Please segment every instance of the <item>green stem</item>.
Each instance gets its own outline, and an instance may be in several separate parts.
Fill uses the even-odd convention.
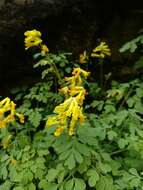
[[[99,64],[100,64],[100,84],[102,91],[103,89],[102,90],[103,86],[103,61],[101,60]]]
[[[56,75],[58,79],[60,84],[62,84],[62,79],[58,70],[54,62],[53,61],[52,65]]]
[[[121,153],[127,151],[127,149],[121,149],[123,150],[118,150],[111,153],[111,156]]]

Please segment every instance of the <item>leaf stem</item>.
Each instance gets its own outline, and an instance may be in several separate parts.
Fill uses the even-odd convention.
[[[127,147],[126,149],[118,150],[115,151],[111,153],[111,156],[121,153],[128,150]]]

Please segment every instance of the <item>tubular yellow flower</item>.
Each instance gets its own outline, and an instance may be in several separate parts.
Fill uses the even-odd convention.
[[[38,46],[42,43],[41,34],[40,32],[34,29],[35,30],[27,31],[23,34],[26,36],[26,37],[24,41],[25,43],[25,48],[26,50],[30,48],[30,47],[37,46]]]
[[[73,75],[76,77],[79,77],[80,75],[84,77],[85,78],[87,78],[89,75],[91,73],[84,70],[79,67],[78,68],[74,68],[72,74]]]
[[[14,121],[15,120],[15,116],[19,116],[17,117],[19,118],[21,123],[24,123],[24,118],[23,114],[20,114],[16,112],[16,104],[7,97],[8,98],[6,98],[1,101],[0,102],[0,128],[5,128],[9,123]],[[8,116],[5,116],[5,112],[6,114]]]
[[[6,128],[7,124],[6,122],[2,120],[2,122],[0,119],[0,128]]]
[[[53,116],[49,116],[47,121],[46,122],[46,127],[48,128],[52,126],[52,125],[56,125],[59,124],[57,115]]]
[[[84,119],[83,119],[84,117],[82,111],[82,109],[78,103],[77,99],[75,98],[77,97],[70,97],[70,98],[64,101],[65,102],[61,104],[55,108],[54,112],[57,114],[59,114],[60,117],[61,115],[62,120],[67,120],[69,118],[71,120],[69,126],[70,124],[70,130],[72,127],[73,131],[72,129],[73,132],[77,121],[79,120],[81,124],[83,123]]]
[[[86,54],[86,49],[84,52],[79,55],[79,63],[82,64],[87,63],[88,59],[87,52]]]
[[[92,50],[91,57],[95,57],[103,59],[104,58],[106,57],[104,56],[111,56],[111,51],[108,46],[108,44],[107,46],[105,42],[101,42],[99,46],[98,46]]]
[[[84,121],[85,117],[83,113],[83,109],[82,104],[83,106],[83,100],[85,99],[86,91],[82,85],[83,85],[83,78],[87,78],[87,77],[89,74],[89,72],[87,72],[80,68],[74,68],[71,77],[66,77],[65,80],[67,82],[67,86],[59,90],[62,93],[66,96],[66,98],[64,102],[59,105],[55,107],[54,112],[57,115],[53,116],[50,116],[47,121],[46,123],[46,127],[50,127],[54,125],[57,127],[55,132],[54,135],[56,136],[60,136],[64,129],[67,129],[70,136],[73,135],[74,135],[76,126],[77,126],[78,121],[81,125]]]
[[[24,115],[22,114],[16,113],[16,115],[19,119],[21,124],[22,123],[23,124],[25,120]]]
[[[36,29],[28,31],[27,31],[23,34],[28,37],[29,36],[37,37],[41,37],[41,32],[36,30]]]
[[[8,98],[3,99],[0,103],[0,107],[4,105],[5,103],[5,107],[8,103],[9,105],[10,99],[11,98],[6,97]]]
[[[64,127],[58,127],[54,133],[54,134],[56,137],[60,136],[64,129]]]
[[[47,46],[45,45],[41,45],[41,54],[43,55],[47,55],[45,54],[49,53],[49,50]]]
[[[65,77],[65,81],[67,81],[69,86],[70,86],[70,88],[77,86],[82,86],[83,81],[82,78],[82,77],[87,78],[89,76],[90,72],[88,72],[78,67],[79,68],[74,68],[72,74],[74,76],[70,77]]]
[[[15,116],[13,114],[9,114],[4,120],[7,124],[15,120]]]

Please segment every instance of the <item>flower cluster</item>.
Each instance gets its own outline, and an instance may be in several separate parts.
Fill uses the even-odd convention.
[[[16,112],[16,104],[7,97],[8,98],[6,98],[1,101],[0,102],[0,128],[5,128],[9,123],[13,122],[16,118],[17,117],[19,118],[20,122],[20,123],[24,123],[24,118],[23,114],[20,114]]]
[[[99,46],[98,46],[92,50],[91,57],[94,57],[104,59],[106,55],[107,56],[111,56],[111,51],[108,46],[105,42],[101,42]]]
[[[89,57],[96,58],[104,59],[106,56],[111,56],[111,51],[108,46],[105,42],[101,42],[97,47],[93,49],[90,55],[87,55],[86,49],[83,53],[82,52],[79,56],[79,63],[82,64],[87,63],[89,59]]]
[[[59,105],[55,107],[54,111],[55,115],[49,117],[46,123],[46,127],[48,127],[48,128],[54,125],[56,126],[55,136],[60,136],[64,129],[67,129],[70,136],[73,135],[74,135],[76,126],[78,122],[79,121],[81,125],[84,121],[85,117],[83,114],[83,100],[85,99],[86,91],[83,86],[83,78],[87,78],[87,77],[89,74],[89,72],[87,72],[80,68],[74,68],[73,72],[71,77],[66,77],[65,80],[67,84],[67,86],[66,86],[61,89],[60,88],[60,92],[64,94],[66,98],[64,102]]]
[[[46,55],[49,51],[48,47],[44,44],[42,44],[41,33],[41,32],[34,29],[35,30],[27,31],[24,33],[25,37],[24,43],[25,41],[25,48],[26,50],[32,47],[37,46],[35,47],[40,47],[41,51],[42,56],[43,55]]]

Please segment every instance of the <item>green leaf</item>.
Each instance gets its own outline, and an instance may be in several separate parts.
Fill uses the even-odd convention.
[[[28,190],[36,190],[36,186],[32,183],[31,182],[28,186]]]
[[[7,180],[2,184],[0,186],[0,190],[10,190],[12,185],[12,183],[8,180]]]
[[[107,104],[107,106],[106,104],[104,108],[106,113],[113,113],[111,112],[115,113],[116,109],[114,105],[110,104]]]
[[[11,167],[10,170],[9,176],[11,181],[14,182],[20,182],[22,178],[22,172],[20,172],[18,173],[15,168],[16,167]]]
[[[60,171],[53,168],[52,168],[48,170],[48,175],[47,173],[46,179],[50,182],[54,181],[57,176],[59,172]]]
[[[50,190],[57,190],[58,186],[58,185],[53,183],[49,183],[48,186],[47,190],[49,189]]]
[[[118,144],[120,149],[126,148],[125,147],[127,144],[128,146],[128,141],[125,139],[121,138],[120,140],[119,138]]]
[[[34,126],[37,127],[40,125],[40,122],[42,118],[42,115],[36,110],[32,110],[34,111],[30,113],[29,118],[29,119]]]
[[[139,174],[138,174],[136,169],[134,168],[130,168],[129,171],[132,175],[139,177]]]
[[[24,187],[20,186],[16,186],[18,187],[14,187],[13,190],[25,190]]]
[[[70,149],[66,151],[61,153],[59,156],[59,160],[64,160],[69,157],[69,156],[71,153],[71,149]]]
[[[23,184],[27,184],[33,180],[33,173],[29,170],[23,170],[21,174],[21,180]]]
[[[136,91],[137,96],[140,98],[142,98],[143,96],[143,88],[137,88]]]
[[[142,55],[139,59],[139,60],[136,61],[134,65],[134,68],[137,69],[142,69],[143,67],[143,57]]]
[[[33,58],[36,59],[40,56],[41,56],[41,53],[37,53],[33,55]]]
[[[83,156],[89,156],[90,154],[90,148],[84,144],[82,144],[78,142],[75,143],[76,149],[79,153],[80,152]]]
[[[133,98],[129,98],[127,101],[127,103],[130,108],[133,107],[134,103],[135,105],[135,100]]]
[[[70,67],[66,67],[65,71],[68,73],[71,73],[72,69]]]
[[[65,190],[64,185],[61,185],[59,189],[60,190]]]
[[[4,181],[6,178],[7,180],[8,172],[6,166],[0,169],[2,170],[0,171],[2,176],[3,176]]]
[[[101,176],[98,182],[97,181],[96,190],[116,190],[114,184],[113,186],[113,181],[111,177],[105,176]]]
[[[89,167],[91,164],[91,159],[89,158],[84,158],[84,162],[81,163],[78,167],[78,171],[81,175],[82,174],[87,171]]]
[[[85,190],[86,186],[86,185],[83,179],[77,178],[74,179],[75,185],[73,190]]]
[[[63,181],[66,174],[66,170],[62,171],[58,174],[57,178],[59,184],[60,183]]]
[[[89,177],[88,182],[88,183],[90,187],[94,187],[99,179],[99,176],[95,169],[89,169],[87,172],[87,176]]]
[[[81,154],[76,150],[74,149],[73,153],[74,153],[75,160],[79,163],[82,163],[83,162],[83,158]]]
[[[111,171],[111,169],[110,165],[106,163],[101,163],[100,161],[99,166],[102,172],[106,174],[107,173]]]
[[[96,186],[96,190],[106,190],[105,187],[106,189],[106,184],[103,177],[101,177],[98,182]]]
[[[70,180],[68,180],[65,185],[65,190],[73,190],[74,182],[74,180],[72,179]]]
[[[71,153],[71,154],[67,159],[64,164],[66,166],[71,170],[71,169],[75,168],[76,165],[75,160],[73,153]]]
[[[63,62],[61,62],[60,65],[60,67],[65,67],[65,63]]]
[[[124,122],[128,115],[128,111],[127,110],[123,110],[119,112],[118,112],[116,116],[116,121],[117,119],[116,123],[116,126],[119,126]]]
[[[117,138],[117,133],[114,131],[112,130],[107,132],[108,138],[109,140],[113,140],[116,136]]]
[[[43,179],[39,182],[38,187],[41,189],[47,190],[48,188],[48,182],[44,179]]]
[[[139,178],[134,178],[130,181],[130,185],[133,189],[134,188],[140,187],[141,183],[141,179]]]

